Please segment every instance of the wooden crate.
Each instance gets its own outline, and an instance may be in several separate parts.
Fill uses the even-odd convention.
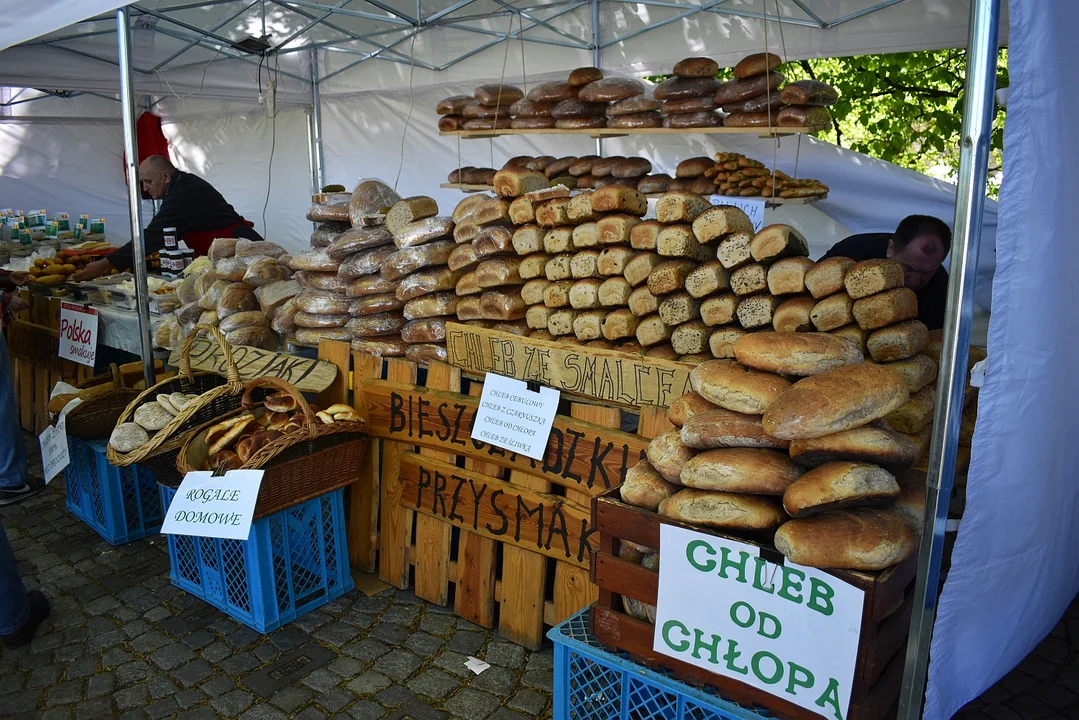
[[[593,525],[599,534],[599,546],[593,570],[593,579],[600,588],[599,598],[592,611],[593,633],[605,646],[626,651],[648,666],[666,668],[687,682],[714,686],[724,696],[739,703],[762,705],[790,720],[818,720],[819,716],[751,686],[653,651],[654,626],[629,616],[625,611],[621,597],[628,597],[655,606],[658,592],[658,572],[618,558],[619,541],[628,541],[659,550],[661,522],[714,536],[769,547],[750,538],[733,536],[664,518],[655,513],[622,503],[617,492],[612,490],[596,497],[593,506]],[[916,553],[899,565],[877,574],[846,571],[827,571],[833,576],[865,591],[862,623],[848,720],[877,720],[884,717],[899,693],[902,677],[905,646],[913,604],[917,557]]]

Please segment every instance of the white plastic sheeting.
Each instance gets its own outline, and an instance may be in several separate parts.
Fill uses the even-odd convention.
[[[50,33],[127,4],[124,0],[37,0],[30,2],[23,0],[0,0],[0,50],[15,44]]]
[[[1079,487],[1075,481],[1079,455],[1073,432],[1079,425],[1079,380],[1073,362],[1078,355],[1079,317],[1074,310],[1079,302],[1075,273],[1079,265],[1079,247],[1071,240],[1079,223],[1079,177],[1063,159],[1079,156],[1079,139],[1065,131],[1079,112],[1079,97],[1068,91],[1067,72],[1079,63],[1079,51],[1073,30],[1079,20],[1079,7],[1069,0],[1012,0],[1013,31],[1009,57],[1011,88],[1004,146],[1008,165],[1001,193],[998,255],[1000,262],[993,289],[994,313],[989,332],[989,367],[980,397],[965,510],[941,600],[933,638],[924,718],[931,720],[947,718],[1009,671],[1050,631],[1079,590]]]

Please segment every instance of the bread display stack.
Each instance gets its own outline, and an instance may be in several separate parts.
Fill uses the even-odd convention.
[[[660,110],[663,116],[662,126],[668,128],[718,127],[724,123],[717,111],[719,106],[714,97],[721,84],[714,77],[719,70],[717,62],[708,58],[694,57],[682,60],[673,67],[674,77],[666,79],[655,88],[654,97],[661,102]]]
[[[310,243],[312,247],[325,247],[332,243],[341,233],[351,228],[351,224],[349,216],[349,203],[351,194],[343,192],[323,192],[312,195],[312,204],[306,215],[307,219],[318,224],[312,232]]]
[[[733,79],[721,84],[714,94],[714,99],[725,115],[724,125],[730,127],[763,127],[776,126],[778,113],[783,104],[780,98],[780,87],[787,79],[778,69],[783,63],[782,58],[772,53],[764,52],[749,55],[736,64],[733,70]]]
[[[466,130],[486,130],[509,129],[511,121],[510,107],[524,96],[523,92],[520,88],[510,85],[495,83],[478,87],[470,101],[465,102],[463,96],[455,96],[439,103],[436,111],[442,116],[439,122],[439,131]]]

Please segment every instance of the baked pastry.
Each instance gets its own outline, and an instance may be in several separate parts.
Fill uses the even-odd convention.
[[[119,452],[124,453],[132,452],[148,442],[150,438],[146,430],[134,421],[116,425],[110,436],[109,445]]]
[[[741,447],[725,447],[701,452],[685,462],[681,471],[679,481],[682,486],[705,490],[762,495],[783,495],[790,485],[803,475],[803,470],[793,463],[785,452],[779,450]],[[698,416],[689,422],[699,422],[702,416]],[[681,433],[687,433],[684,425]]]
[[[628,470],[620,488],[620,497],[624,503],[652,511],[656,511],[663,500],[671,496],[678,491],[679,486],[671,483],[664,479],[662,475],[654,469],[646,459],[642,459],[638,464]]]
[[[882,509],[860,508],[845,510],[837,510],[806,518],[791,520],[780,527],[775,534],[775,547],[792,562],[812,567],[872,571],[882,570],[901,562],[914,552],[917,542],[913,529],[898,513]]]
[[[659,515],[686,522],[721,529],[766,531],[774,529],[782,523],[787,517],[777,499],[755,495],[706,491],[687,487],[661,502],[658,511]]]
[[[679,430],[671,430],[657,436],[650,441],[646,451],[648,461],[651,465],[666,481],[677,484],[684,464],[695,455],[695,452],[683,444]]]
[[[685,417],[680,425],[684,444],[691,448],[701,450],[728,447],[767,448],[781,449],[788,447],[788,442],[770,437],[763,430],[760,416],[733,412],[713,405],[694,393],[690,397],[699,398],[697,406],[692,408],[692,415]]]
[[[884,422],[873,424],[815,438],[790,441],[790,456],[795,462],[806,467],[815,467],[824,463],[840,460],[858,461],[895,469],[911,467],[916,463],[919,453],[917,446],[907,437],[888,428]]]
[[[761,414],[766,411],[791,388],[791,383],[778,375],[749,369],[731,360],[714,360],[697,366],[690,372],[690,382],[693,390],[707,400],[725,409],[746,414]],[[774,436],[784,439],[789,439],[771,432]]]

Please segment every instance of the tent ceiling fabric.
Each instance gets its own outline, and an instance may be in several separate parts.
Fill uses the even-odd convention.
[[[279,101],[309,103],[312,49],[317,52],[322,95],[504,78],[516,82],[593,63],[593,5],[591,0],[337,0],[250,0],[141,0],[130,5],[134,34],[135,92],[250,100],[258,96],[259,57],[239,51],[232,42],[265,34],[276,52],[264,62],[279,76]],[[598,0],[600,66],[611,73],[631,75],[666,72],[684,55],[709,55],[725,66],[765,47],[792,59],[963,46],[966,41],[969,2],[956,0]],[[61,30],[38,19],[42,4],[20,5],[8,14],[0,45],[26,41],[0,53],[0,85],[116,91],[115,22],[109,14],[84,19],[64,14]],[[111,10],[120,2],[44,1],[44,11],[57,15],[60,6],[84,5],[92,11]]]

